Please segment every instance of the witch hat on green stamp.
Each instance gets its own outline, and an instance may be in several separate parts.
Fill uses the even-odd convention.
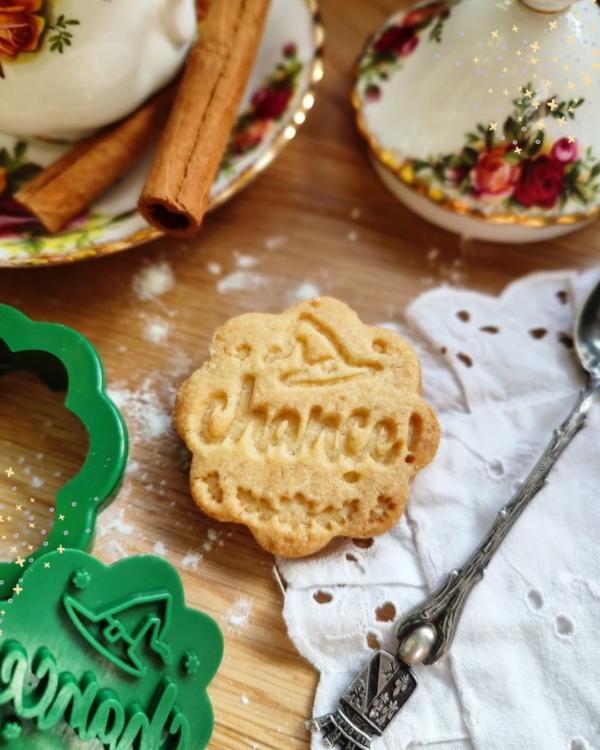
[[[175,568],[162,558],[151,556],[132,556],[108,567],[81,550],[66,550],[50,553],[29,567],[12,599],[0,603],[2,615],[0,645],[0,747],[4,743],[12,750],[65,750],[91,743],[115,750],[204,750],[211,736],[214,723],[213,712],[207,689],[222,660],[223,640],[219,627],[210,616],[186,606],[182,582]]]
[[[56,518],[63,517],[64,521],[54,525],[37,549],[27,552],[19,563],[0,562],[0,598],[8,597],[28,566],[49,552],[59,548],[85,549],[91,544],[97,515],[102,505],[115,495],[120,485],[126,464],[128,449],[127,430],[121,414],[106,393],[106,379],[101,359],[93,345],[80,333],[61,324],[33,321],[14,308],[0,303],[0,378],[10,372],[27,370],[36,373],[52,390],[66,390],[65,407],[78,417],[88,431],[89,447],[85,462],[79,472],[56,493]],[[12,481],[18,483],[19,479],[16,473]]]

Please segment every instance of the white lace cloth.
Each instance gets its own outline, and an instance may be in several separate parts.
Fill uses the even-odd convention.
[[[407,310],[405,326],[422,359],[425,396],[438,412],[443,434],[438,456],[414,481],[406,514],[399,525],[364,549],[347,540],[332,552],[306,560],[277,560],[287,584],[284,614],[291,639],[321,674],[314,710],[315,717],[333,711],[342,692],[372,653],[368,639],[394,651],[392,605],[397,617],[439,585],[451,569],[465,561],[548,442],[552,431],[567,415],[584,380],[570,345],[575,306],[597,277],[597,272],[580,277],[568,272],[530,276],[510,286],[499,299],[455,289],[436,289],[417,299]],[[600,404],[595,406],[587,427],[562,456],[546,487],[518,521],[469,600],[448,660],[436,666],[416,668],[420,687],[373,750],[431,747],[435,750],[582,750],[600,747],[600,650],[597,645],[600,622]],[[315,734],[313,748],[323,748],[322,738]]]

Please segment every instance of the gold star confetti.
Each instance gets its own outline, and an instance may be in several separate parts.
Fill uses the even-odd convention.
[[[534,73],[533,76],[534,79],[537,79],[538,75]]]
[[[489,130],[492,131],[492,130],[495,131],[497,126],[497,123],[490,123],[490,125]]]
[[[575,138],[575,136],[571,135],[572,136],[568,136],[568,142],[570,143],[574,142]]]
[[[61,555],[65,550],[62,546],[61,544],[57,549],[60,553]]]
[[[575,103],[578,103],[579,101],[578,97],[577,99],[576,97],[574,100]]]
[[[64,515],[59,515],[59,520],[64,520]]]
[[[10,522],[12,519],[12,517],[11,516],[7,516],[7,520]]]
[[[591,25],[590,28],[590,30],[594,31],[595,30],[595,26],[593,25]]]
[[[533,52],[536,52],[541,49],[536,41],[532,46],[531,44],[531,48]]]
[[[568,65],[569,64],[565,65],[564,64],[563,69],[566,71],[570,70],[569,69]]]
[[[492,37],[493,38],[498,38],[498,33],[497,31],[493,31],[492,33],[491,31]]]
[[[575,86],[575,84],[569,81],[567,85],[567,89],[571,89],[574,90]]]
[[[534,100],[531,104],[536,110],[540,105],[540,103],[536,100]]]
[[[552,85],[552,83],[548,80],[546,80],[546,85],[549,87],[553,86]]]
[[[537,64],[538,60],[532,56],[530,62],[534,64]]]
[[[513,25],[512,31],[516,33],[517,31],[518,33],[518,27],[514,26]]]
[[[526,90],[524,95],[527,97],[531,97],[532,96],[532,92],[527,89]]]
[[[505,66],[505,68],[503,68],[503,72],[506,73],[508,72],[508,70]]]
[[[554,111],[555,107],[556,109],[558,105],[553,101],[555,100],[549,100],[551,101],[547,102],[547,106],[552,110],[550,111]]]
[[[35,502],[34,498],[30,498],[30,502],[32,503],[36,503]]]
[[[508,95],[509,93],[507,89],[506,88],[503,92],[504,95]]]
[[[521,86],[519,86],[518,89],[520,91],[522,91],[523,90]]]
[[[493,93],[493,89],[490,88],[488,91],[490,94]]]
[[[588,74],[586,78],[582,79],[582,82],[586,83],[586,87],[588,84],[592,82],[592,80]]]
[[[0,613],[3,617],[5,614],[6,614],[4,610],[3,609]]]
[[[29,526],[29,528],[35,528],[35,527],[34,523],[30,523]]]
[[[16,545],[15,547],[11,547],[10,550],[12,553],[16,553],[17,551]]]
[[[22,509],[20,505],[16,505],[16,509],[19,510],[21,510]]]
[[[554,22],[550,22],[549,25],[550,30],[556,30],[557,28],[557,23],[555,20]]]
[[[516,51],[517,56],[520,56],[522,54],[520,50]]]
[[[539,130],[543,130],[546,126],[546,125],[543,120],[540,120],[538,123]]]
[[[32,545],[28,545],[28,550],[32,551],[34,549]]]
[[[472,60],[476,63],[480,62],[479,61],[478,57],[477,57]]]
[[[8,467],[10,468],[7,470],[5,470],[5,472],[9,478],[14,475],[14,470],[13,472],[12,467]]]
[[[517,146],[518,147],[514,147],[516,148],[514,149],[517,154],[520,154],[522,151],[522,149]]]
[[[50,568],[50,563],[44,563],[44,564],[46,568]]]
[[[2,630],[0,630],[0,636],[2,636]]]
[[[22,568],[25,561],[24,559],[20,558],[20,555],[16,561],[16,564],[20,566]]]
[[[592,53],[592,55],[596,56],[600,55],[599,54],[598,50],[593,50]]]
[[[555,58],[557,57],[553,58],[553,62],[557,62],[557,58]]]
[[[572,36],[568,36],[567,38],[567,42],[569,43],[573,43],[574,39],[574,37]]]
[[[599,63],[595,61],[593,63],[593,69],[600,69],[600,63]]]
[[[18,595],[22,592],[23,589],[17,583],[17,586],[12,590],[16,592],[17,596]]]
[[[2,540],[6,540],[6,536],[4,535],[1,536]]]
[[[571,107],[569,107],[568,111],[571,113],[575,112],[573,111],[575,110]]]

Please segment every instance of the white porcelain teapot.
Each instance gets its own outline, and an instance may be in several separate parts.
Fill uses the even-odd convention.
[[[41,135],[57,138],[73,138],[80,137],[127,115],[175,76],[183,62],[196,30],[195,0],[0,0],[0,131],[24,137]]]

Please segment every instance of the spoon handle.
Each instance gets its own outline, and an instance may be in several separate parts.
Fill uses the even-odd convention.
[[[423,664],[434,664],[448,653],[467,599],[473,588],[482,578],[491,559],[514,524],[530,502],[547,483],[547,478],[557,460],[578,432],[585,426],[588,413],[600,388],[600,379],[591,377],[566,421],[556,430],[544,453],[506,506],[501,509],[495,521],[481,543],[463,567],[452,571],[443,585],[424,601],[406,614],[397,625],[396,634],[400,642],[399,655],[403,659],[403,643],[418,626],[429,625],[435,630],[435,642],[427,657],[423,660]]]

